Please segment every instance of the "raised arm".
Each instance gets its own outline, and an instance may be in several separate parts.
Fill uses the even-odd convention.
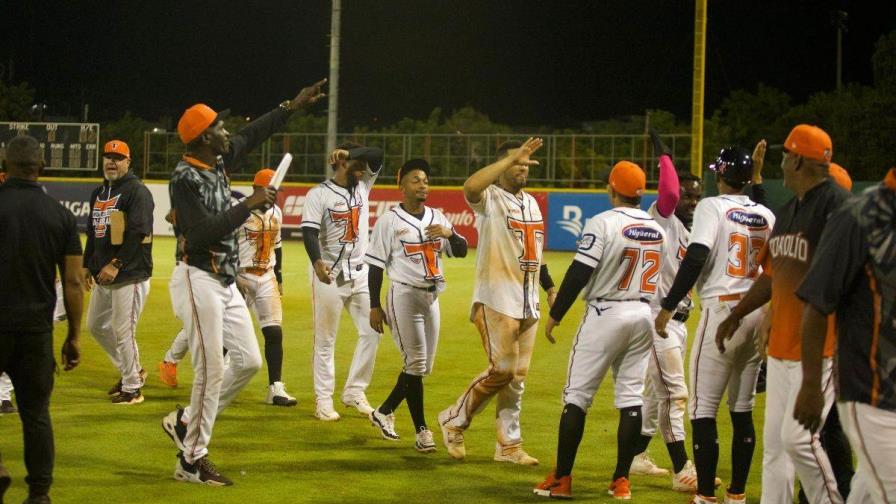
[[[509,150],[508,155],[493,163],[474,172],[465,182],[463,187],[465,198],[471,203],[478,203],[481,199],[482,192],[493,183],[508,169],[519,164],[528,166],[539,165],[538,161],[533,160],[529,157],[543,145],[543,139],[530,137],[520,148]]]
[[[671,155],[671,151],[661,140],[657,132],[651,129],[649,133],[653,144],[655,153],[658,157],[659,171],[657,210],[662,217],[668,217],[673,214],[680,198],[680,185],[678,177]]]

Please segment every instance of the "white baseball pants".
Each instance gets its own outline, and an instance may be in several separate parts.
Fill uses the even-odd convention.
[[[11,395],[14,388],[13,387],[10,377],[5,372],[0,375],[0,401],[6,401],[11,400]]]
[[[320,281],[311,268],[313,322],[314,332],[313,368],[314,390],[318,403],[332,403],[332,398],[335,388],[335,363],[334,355],[336,339],[341,315],[343,308],[348,311],[357,329],[358,339],[342,396],[347,399],[364,394],[372,378],[380,334],[370,327],[369,318],[370,307],[367,277],[363,275],[354,280],[338,285],[337,280],[328,285]]]
[[[104,286],[95,283],[90,299],[87,315],[87,325],[91,333],[107,354],[114,365],[120,372],[123,391],[133,392],[143,387],[143,381],[140,377],[139,349],[136,339],[136,327],[150,289],[150,281],[146,280],[127,284]]]
[[[721,302],[716,298],[701,300],[701,317],[690,354],[689,377],[689,413],[691,420],[702,418],[715,418],[724,393],[727,387],[729,410],[735,412],[748,412],[753,410],[758,372],[761,360],[754,343],[755,332],[764,314],[763,310],[756,310],[742,319],[741,324],[731,339],[725,342],[726,353],[719,353],[715,340],[717,327],[728,315],[738,300]]]
[[[437,293],[393,282],[390,287],[387,298],[386,309],[387,318],[392,336],[403,358],[403,371],[408,375],[425,376],[431,374],[439,337],[440,323],[440,308]]]
[[[619,409],[643,405],[644,378],[648,364],[649,353],[652,344],[653,324],[650,306],[637,300],[618,302],[589,302],[571,348],[566,385],[563,390],[563,403],[576,405],[586,412],[591,406],[594,396],[607,372],[612,368],[614,380],[614,406]]]
[[[684,420],[688,394],[684,369],[684,360],[687,337],[687,328],[684,322],[670,320],[667,326],[668,338],[662,338],[653,331],[653,344],[649,357],[643,397],[644,401],[642,420],[642,435],[652,437],[659,427],[665,443],[684,441],[686,436]]]
[[[243,271],[238,275],[236,280],[239,290],[244,294],[247,306],[255,315],[261,328],[282,325],[282,305],[277,282],[273,270],[269,270],[263,275],[257,275]]]
[[[851,490],[846,504],[896,504],[896,412],[885,410],[862,403],[837,401],[837,406],[843,428],[858,459],[856,472],[851,482]]]
[[[187,336],[186,330],[182,328],[177,334],[172,343],[164,358],[165,362],[173,363],[177,363],[182,359],[183,359],[189,350],[189,342]]]
[[[182,322],[192,356],[194,375],[190,404],[185,410],[184,417],[187,421],[184,458],[191,464],[206,455],[216,417],[235,397],[261,367],[262,360],[248,309],[234,282],[225,286],[213,275],[198,268],[181,263],[176,268],[169,285],[172,303],[176,315]],[[222,348],[227,348],[231,364],[225,368]]]
[[[793,418],[794,407],[802,382],[801,362],[784,360],[769,357],[767,367],[767,389],[763,443],[762,502],[793,502],[795,473],[798,476],[809,503],[840,504],[844,502],[837,488],[837,483],[827,455],[821,445],[819,433],[812,434]],[[833,405],[835,392],[832,377],[832,359],[824,359],[822,379],[825,404],[821,417],[825,418]]]

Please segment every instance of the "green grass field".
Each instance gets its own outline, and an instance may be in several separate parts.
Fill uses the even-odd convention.
[[[157,365],[180,326],[171,309],[167,285],[173,265],[173,239],[160,237],[155,243],[155,275],[138,330],[142,364],[149,372],[143,405],[115,406],[105,396],[118,374],[85,328],[82,341],[82,364],[76,370],[58,375],[51,405],[57,452],[53,501],[63,503],[161,503],[232,502],[236,503],[301,502],[540,502],[530,491],[553,467],[563,387],[571,339],[583,308],[579,301],[555,333],[559,343],[551,346],[540,327],[524,400],[522,421],[526,450],[541,460],[539,467],[523,467],[492,461],[495,438],[492,405],[476,419],[466,435],[467,459],[461,462],[448,458],[436,422],[436,413],[450,405],[487,363],[479,338],[468,318],[473,282],[475,251],[466,259],[445,261],[449,288],[441,297],[442,331],[433,374],[426,379],[426,413],[440,450],[426,456],[413,450],[413,431],[406,407],[397,410],[396,429],[403,438],[397,442],[386,441],[355,411],[336,406],[343,419],[330,424],[315,420],[310,367],[312,343],[308,262],[301,242],[285,242],[284,291],[284,380],[300,404],[292,409],[265,405],[266,370],[262,369],[235,402],[218,417],[210,449],[211,458],[223,473],[236,481],[232,488],[215,488],[179,483],[172,478],[176,451],[159,424],[176,403],[188,404],[191,378],[188,361],[179,367],[180,387],[170,390],[158,381]],[[613,501],[605,492],[615,465],[617,413],[612,404],[612,384],[608,375],[592,406],[574,472],[573,492],[577,500]],[[15,481],[7,494],[8,503],[26,498],[20,424],[16,415],[0,416],[0,451]],[[368,398],[376,406],[388,395],[400,369],[400,355],[387,332],[382,341]],[[671,491],[669,478],[633,477],[633,500],[645,503],[687,502],[687,496]],[[337,347],[337,395],[344,381],[356,338],[347,314],[342,320]],[[724,410],[719,417],[721,453],[718,475],[726,482],[730,476],[730,423]],[[759,438],[747,492],[751,502],[758,502],[762,444]],[[573,254],[553,252],[546,259],[558,285]],[[652,442],[650,451],[661,466],[670,465],[661,437]],[[764,396],[758,396],[757,432],[760,436]],[[64,324],[56,329],[57,352],[65,331]],[[689,321],[692,331],[698,320]]]

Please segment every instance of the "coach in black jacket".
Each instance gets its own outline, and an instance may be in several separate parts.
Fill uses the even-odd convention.
[[[129,169],[131,160],[129,146],[120,140],[113,140],[105,144],[103,154],[103,170],[106,181],[93,192],[90,199],[91,213],[88,219],[87,242],[83,261],[85,286],[91,291],[95,280],[96,286],[90,300],[87,316],[87,324],[90,331],[109,356],[112,362],[120,370],[121,380],[108,392],[114,404],[138,404],[144,400],[140,390],[146,378],[139,361],[139,352],[136,340],[136,326],[148,295],[152,270],[152,235],[154,202],[148,189]]]

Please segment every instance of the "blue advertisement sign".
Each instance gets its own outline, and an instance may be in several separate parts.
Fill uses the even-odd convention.
[[[548,197],[548,237],[547,246],[548,250],[575,250],[577,241],[587,220],[594,216],[611,208],[608,193],[550,193]],[[641,208],[645,210],[657,199],[657,194],[647,194],[642,197]]]
[[[40,182],[45,188],[47,193],[54,198],[60,201],[60,203],[71,211],[76,216],[79,232],[86,232],[87,222],[90,212],[90,204],[89,200],[92,192],[100,183],[96,181],[76,182],[67,181],[65,182],[45,181],[41,180]]]

